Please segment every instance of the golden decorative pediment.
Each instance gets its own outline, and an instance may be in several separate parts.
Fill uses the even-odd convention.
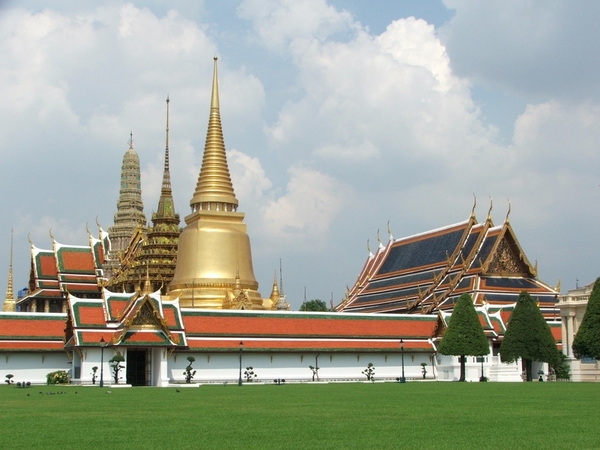
[[[527,268],[513,250],[506,240],[502,240],[498,246],[496,251],[488,267],[487,272],[491,274],[520,274],[528,272]]]

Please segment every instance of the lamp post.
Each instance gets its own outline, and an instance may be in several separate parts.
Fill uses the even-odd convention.
[[[401,377],[399,381],[401,383],[405,383],[406,381],[404,367],[404,344],[403,339],[400,340],[401,352],[401,359],[402,369],[402,373]]]
[[[239,346],[239,373],[238,386],[242,386],[242,355],[243,345],[243,341],[240,341]]]
[[[480,381],[485,381],[484,368],[484,356],[479,356],[481,357],[477,357],[478,362],[482,363],[481,364],[481,374]]]
[[[103,337],[102,336],[100,341],[101,351],[101,357],[100,374],[100,378],[99,387],[103,388],[103,354],[105,346],[105,341]]]

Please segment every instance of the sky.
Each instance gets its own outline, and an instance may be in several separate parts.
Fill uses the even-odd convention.
[[[156,209],[161,183],[165,142],[166,96],[170,96],[170,136],[171,174],[175,205],[182,218],[190,213],[190,204],[199,172],[208,122],[213,56],[219,56],[221,116],[232,181],[251,239],[255,275],[262,295],[268,297],[281,258],[284,291],[294,310],[306,299],[342,301],[347,286],[352,287],[371,250],[389,240],[388,227],[396,239],[467,220],[476,197],[476,217],[483,222],[490,208],[495,225],[504,221],[511,203],[510,222],[529,260],[538,262],[539,278],[554,287],[561,279],[562,292],[591,282],[599,275],[600,167],[600,3],[592,0],[493,0],[369,1],[352,0],[130,1],[33,1],[0,1],[0,140],[3,213],[0,222],[0,280],[8,278],[11,228],[14,232],[13,270],[16,290],[27,286],[30,263],[28,235],[37,247],[51,249],[50,228],[58,243],[87,245],[86,223],[95,234],[96,217],[105,230],[112,225],[119,192],[120,167],[131,131],[141,162],[143,198],[147,217]]]

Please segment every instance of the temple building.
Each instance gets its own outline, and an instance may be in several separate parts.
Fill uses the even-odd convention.
[[[23,312],[66,313],[68,306],[68,296],[72,294],[84,298],[100,298],[102,294],[101,286],[105,281],[102,268],[104,264],[108,245],[108,235],[99,227],[99,237],[95,238],[88,232],[89,245],[83,246],[61,244],[50,234],[52,241],[52,250],[38,248],[30,240],[31,256],[31,268],[27,295],[17,300],[17,310]]]
[[[475,305],[489,305],[494,308],[501,308],[515,303],[520,293],[525,290],[538,300],[543,314],[547,320],[559,320],[560,315],[556,306],[560,289],[551,287],[537,278],[537,265],[532,265],[523,251],[509,222],[510,209],[503,224],[495,227],[490,216],[491,206],[487,218],[482,224],[476,220],[474,209],[466,221],[401,239],[394,239],[390,232],[389,242],[385,245],[380,242],[375,254],[369,250],[369,255],[355,283],[337,309],[341,312],[435,314],[439,311],[451,311],[461,294],[470,293]]]
[[[185,218],[186,225],[179,238],[179,246],[174,277],[168,288],[168,298],[178,298],[182,307],[191,308],[220,309],[263,309],[271,307],[271,300],[262,298],[254,275],[250,242],[242,212],[238,212],[238,201],[235,195],[228,167],[221,123],[218,84],[217,57],[214,61],[210,114],[202,164],[195,191],[190,202],[192,213]]]
[[[121,182],[119,196],[117,204],[117,211],[114,216],[114,225],[108,228],[111,246],[104,265],[105,277],[111,278],[114,271],[118,268],[126,250],[127,250],[134,233],[144,231],[147,225],[147,221],[143,209],[140,163],[139,156],[135,150],[132,133],[130,132],[129,147],[123,158],[121,173]]]
[[[152,215],[152,226],[148,229],[140,226],[135,229],[126,248],[122,254],[120,265],[112,269],[112,275],[106,285],[111,291],[132,292],[139,291],[148,273],[153,292],[158,289],[165,295],[168,286],[172,279],[175,271],[180,230],[180,217],[176,212],[172,194],[169,163],[169,98],[167,98],[167,112],[166,139],[162,185],[157,210]],[[127,175],[123,172],[122,179]]]
[[[490,356],[467,362],[467,380],[479,380],[479,371],[485,370],[491,381],[521,381],[521,366],[501,363],[498,349],[519,293],[525,289],[537,300],[558,342],[562,339],[560,314],[556,304],[559,291],[538,280],[537,269],[526,257],[507,218],[501,226],[494,226],[490,215],[480,224],[473,211],[467,221],[398,240],[391,235],[386,245],[380,242],[376,253],[370,253],[360,274],[335,313],[289,312],[280,271],[280,283],[275,275],[270,296],[262,299],[253,269],[250,241],[229,173],[220,116],[217,63],[215,57],[208,128],[201,167],[185,228],[179,233],[179,219],[172,199],[169,168],[169,102],[167,98],[167,125],[163,182],[157,212],[152,215],[152,228],[147,228],[141,199],[140,164],[131,139],[123,161],[120,192],[114,226],[105,233],[99,225],[98,239],[88,234],[88,246],[63,245],[52,238],[52,250],[43,250],[31,244],[31,272],[28,293],[12,306],[12,254],[5,305],[7,310],[0,313],[0,370],[13,374],[15,381],[45,382],[47,372],[67,370],[72,383],[91,384],[98,381],[98,367],[105,383],[162,386],[184,383],[188,356],[195,358],[196,382],[242,382],[242,367],[252,366],[259,381],[357,380],[365,380],[365,368],[372,363],[377,369],[377,379],[392,381],[399,378],[453,380],[459,371],[458,358],[437,354],[437,347],[459,295],[470,292],[490,345]],[[123,373],[113,374],[109,360],[116,355],[122,357]]]
[[[490,343],[491,353],[481,361],[470,357],[467,366],[471,379],[476,379],[485,368],[491,381],[521,381],[521,368],[501,362],[499,352],[505,330],[520,293],[525,290],[536,300],[560,348],[561,336],[561,317],[557,306],[560,285],[555,288],[537,279],[537,265],[532,265],[520,245],[509,220],[510,205],[504,222],[496,227],[491,218],[491,204],[486,220],[480,223],[475,216],[475,204],[470,216],[466,221],[400,239],[394,239],[388,227],[389,241],[385,246],[378,237],[379,245],[374,254],[369,248],[369,255],[356,281],[336,310],[343,313],[385,313],[427,315],[438,315],[442,321],[439,333],[440,338],[455,305],[461,295],[467,293],[471,295],[482,325]],[[442,379],[452,380],[459,371],[459,358],[437,354],[438,371]],[[544,370],[541,364],[535,370]]]

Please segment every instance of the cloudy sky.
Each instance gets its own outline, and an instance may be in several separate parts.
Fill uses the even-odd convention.
[[[96,216],[105,229],[112,224],[118,196],[120,168],[131,130],[142,165],[143,199],[148,217],[157,206],[164,150],[166,96],[171,98],[171,169],[176,208],[185,217],[199,172],[208,118],[213,56],[219,56],[221,111],[232,179],[251,236],[255,274],[264,297],[269,295],[274,273],[282,258],[284,289],[295,310],[305,297],[340,301],[367,259],[367,239],[375,250],[378,230],[384,244],[388,240],[387,221],[395,239],[468,219],[476,194],[478,220],[484,220],[492,198],[494,223],[503,223],[511,199],[510,220],[530,261],[538,261],[540,278],[553,286],[561,279],[563,291],[592,282],[599,274],[600,168],[600,3],[593,1],[378,0],[231,1],[54,1],[0,1],[0,140],[3,213],[0,222],[0,264],[9,272],[10,228],[14,228],[15,289],[26,286],[30,261],[27,234],[38,247],[51,248],[49,228],[59,242],[86,245],[86,222],[94,231]]]

